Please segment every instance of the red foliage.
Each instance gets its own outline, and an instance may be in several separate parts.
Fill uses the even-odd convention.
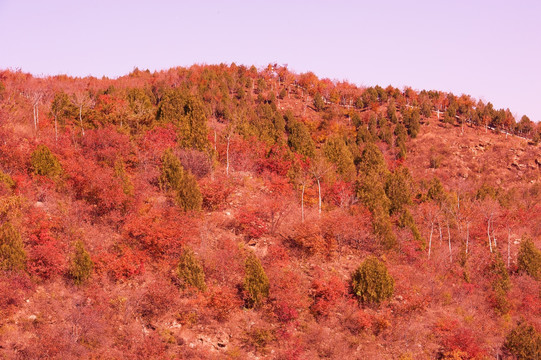
[[[325,276],[322,270],[320,268],[315,274],[309,292],[313,300],[313,302],[310,308],[313,314],[317,316],[325,316],[329,315],[332,308],[346,293],[346,287],[343,281],[337,275]]]
[[[261,213],[261,209],[257,209],[251,206],[247,206],[240,208],[235,217],[235,229],[245,235],[249,239],[255,239],[259,238],[267,232],[268,230],[266,222],[263,219],[263,214]]]
[[[203,205],[205,209],[210,210],[219,210],[225,208],[227,205],[227,201],[233,190],[233,187],[230,181],[222,177],[218,177],[213,180],[209,178],[202,179],[199,183],[200,190],[203,198]]]
[[[67,263],[63,248],[58,240],[51,235],[50,223],[42,222],[38,226],[29,236],[29,245],[31,245],[28,251],[27,269],[29,273],[40,277],[46,279],[53,277],[62,273],[65,271]]]
[[[239,308],[242,304],[241,299],[237,296],[237,292],[230,288],[223,286],[217,285],[209,288],[210,295],[208,297],[207,305],[212,311],[215,318],[219,321],[226,321],[234,310]]]
[[[100,255],[96,259],[96,273],[107,273],[111,279],[116,281],[129,279],[133,277],[144,273],[145,269],[145,262],[147,261],[147,257],[144,252],[135,250],[125,246],[115,251],[108,251]]]
[[[442,353],[452,353],[457,352],[465,355],[469,358],[482,358],[486,356],[486,352],[483,348],[481,339],[473,333],[471,329],[467,327],[460,326],[457,320],[446,319],[448,320],[442,320],[436,324],[435,329],[436,333],[441,337],[441,344],[443,348]]]
[[[0,274],[0,312],[4,318],[6,317],[12,312],[16,311],[17,309],[24,301],[34,289],[34,285],[26,275],[22,274]]]
[[[145,214],[131,214],[123,227],[124,237],[129,244],[133,244],[143,250],[148,252],[151,256],[158,257],[163,256],[176,257],[180,256],[182,246],[197,235],[198,223],[193,217],[181,213],[174,208],[164,211],[152,210]]]
[[[266,154],[265,156],[258,158],[258,170],[261,174],[266,171],[276,174],[283,177],[286,176],[293,163],[292,159],[288,156],[288,152],[287,147],[283,146],[274,145]]]
[[[83,156],[93,159],[99,163],[104,163],[112,167],[117,159],[121,159],[127,162],[135,162],[135,158],[131,156],[132,148],[129,137],[127,135],[120,133],[113,127],[105,127],[86,131],[81,143]]]

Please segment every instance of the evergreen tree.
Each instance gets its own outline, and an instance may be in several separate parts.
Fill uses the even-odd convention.
[[[84,283],[90,279],[93,270],[94,264],[84,246],[82,242],[80,241],[75,243],[75,249],[70,266],[69,273],[70,276],[73,280],[76,285],[80,285]]]
[[[315,153],[315,146],[310,134],[308,127],[302,122],[295,119],[291,113],[286,113],[286,118],[287,120],[286,127],[288,135],[288,144],[292,151],[308,157],[313,157]]]
[[[357,296],[360,302],[369,304],[372,303],[378,304],[385,300],[391,298],[394,292],[394,279],[388,272],[387,268],[384,263],[374,257],[368,257],[352,275],[351,282],[352,293]]]
[[[179,160],[169,148],[164,153],[162,160],[161,174],[159,180],[160,187],[165,190],[170,190],[174,192],[176,196],[175,197],[177,203],[184,211],[188,211],[192,210],[199,211],[202,205],[202,196],[196,179],[189,171],[185,170]]]
[[[203,151],[208,149],[208,137],[207,119],[204,107],[200,99],[188,93],[188,91],[177,88],[166,92],[160,102],[156,116],[158,121],[176,125],[180,140],[179,141],[180,146],[187,148],[192,148]]]
[[[269,294],[269,280],[259,260],[254,253],[250,253],[245,262],[245,268],[244,289],[247,295],[246,303],[248,307],[260,306],[266,297],[267,298]]]
[[[37,175],[41,175],[45,176],[54,177],[59,176],[62,172],[62,168],[58,160],[54,154],[50,150],[46,145],[39,145],[36,149],[31,155],[31,168],[33,173]]]
[[[322,96],[318,91],[314,96],[313,103],[314,107],[318,112],[321,111],[325,108],[325,104]]]
[[[525,236],[522,240],[519,251],[518,256],[518,268],[520,272],[523,272],[531,276],[537,280],[541,280],[541,250],[537,249],[534,244],[530,237]]]
[[[185,285],[189,285],[198,289],[201,291],[205,291],[206,289],[205,277],[203,269],[199,261],[196,257],[192,249],[186,248],[183,252],[178,265],[177,271],[178,275],[183,281]]]
[[[405,206],[412,204],[411,195],[412,192],[411,187],[412,179],[407,167],[399,167],[389,176],[385,186],[385,192],[390,201],[390,207],[389,209],[391,214],[404,212]]]
[[[345,181],[350,181],[354,178],[355,174],[355,166],[352,155],[347,146],[343,138],[336,136],[332,136],[327,139],[323,149],[326,157],[331,163],[335,164],[338,172]]]
[[[532,325],[525,323],[521,323],[514,328],[507,336],[503,347],[518,360],[528,360],[541,359],[541,335]]]
[[[0,270],[21,270],[25,268],[26,260],[26,254],[20,233],[14,226],[9,223],[5,223],[0,228]]]

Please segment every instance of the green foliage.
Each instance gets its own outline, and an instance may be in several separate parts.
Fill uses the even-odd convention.
[[[15,182],[10,175],[0,171],[0,184],[4,184],[6,187],[10,189],[15,187]]]
[[[494,305],[496,310],[501,314],[505,314],[509,312],[511,308],[507,298],[507,293],[511,287],[511,283],[509,275],[501,256],[501,255],[498,251],[495,255],[493,260],[489,267],[489,273],[492,278],[491,285],[494,292]]]
[[[176,125],[180,140],[179,141],[180,146],[187,148],[193,148],[203,151],[208,148],[208,137],[207,118],[203,104],[200,99],[192,95],[188,92],[177,88],[166,92],[160,102],[156,116],[158,121],[167,123],[170,122]]]
[[[94,264],[84,246],[82,242],[79,241],[75,243],[75,251],[72,258],[69,270],[69,274],[72,279],[77,286],[83,284],[90,279],[93,270]]]
[[[61,91],[56,93],[51,104],[51,115],[57,119],[58,124],[62,126],[66,125],[67,120],[74,119],[78,116],[78,109],[71,101],[68,95],[65,92]]]
[[[128,115],[127,121],[130,126],[136,130],[139,130],[152,124],[154,116],[154,110],[151,98],[143,88],[131,88],[127,90],[126,96],[131,114]]]
[[[387,116],[390,121],[394,124],[395,124],[399,121],[398,120],[396,112],[396,106],[394,100],[391,100],[387,108]]]
[[[190,172],[184,169],[179,159],[173,153],[170,148],[163,153],[162,161],[161,174],[159,180],[160,187],[165,190],[172,190],[176,195],[176,200],[178,205],[185,211],[191,211],[189,210],[200,211],[202,204],[202,196],[196,179]]]
[[[391,214],[399,213],[405,210],[405,206],[410,205],[412,202],[411,198],[412,188],[412,178],[407,167],[399,167],[389,176],[385,186],[385,192],[390,201],[390,208],[389,210]]]
[[[403,122],[407,130],[407,131],[411,138],[415,138],[417,135],[420,129],[420,114],[418,109],[405,109],[403,112]]]
[[[446,197],[446,194],[442,184],[440,180],[436,177],[435,177],[430,181],[429,186],[427,193],[427,199],[435,201],[439,203],[444,201]]]
[[[248,307],[260,306],[266,297],[267,298],[269,294],[269,280],[258,258],[251,252],[245,260],[245,268],[244,289],[247,295],[246,303]]]
[[[534,244],[530,237],[525,236],[522,240],[520,246],[518,257],[518,270],[527,274],[531,276],[537,280],[541,280],[541,250],[537,249]]]
[[[318,112],[323,110],[325,108],[325,104],[322,96],[319,92],[314,95],[313,103],[314,107]]]
[[[26,260],[26,255],[19,231],[10,223],[5,223],[0,228],[0,270],[21,270],[25,268]]]
[[[359,175],[356,186],[356,194],[360,201],[369,209],[372,214],[373,219],[373,229],[381,244],[387,249],[393,248],[396,244],[397,240],[392,228],[392,224],[389,214],[391,206],[391,201],[387,195],[385,189],[385,184],[388,174],[388,172],[383,155],[376,145],[369,143],[365,147],[361,155],[359,165]]]
[[[271,145],[282,141],[284,137],[285,127],[285,121],[282,115],[276,110],[276,106],[266,103],[262,103],[257,106],[255,113],[252,114],[250,126],[253,133],[261,140]]]
[[[371,134],[365,126],[359,126],[357,129],[357,135],[356,139],[358,145],[366,143],[373,142],[373,138]]]
[[[394,280],[388,272],[387,268],[384,263],[379,260],[375,257],[368,257],[352,275],[351,282],[352,293],[357,296],[359,301],[363,303],[374,303],[378,304],[385,300],[391,298],[394,292]]]
[[[295,119],[291,113],[287,114],[286,112],[286,118],[287,122],[286,127],[288,134],[288,144],[292,151],[308,157],[313,157],[315,153],[315,146],[310,134],[308,127],[302,122]]]
[[[184,284],[189,285],[198,289],[201,291],[206,291],[207,287],[205,281],[205,277],[203,269],[199,261],[196,257],[192,249],[186,248],[183,252],[180,259],[177,270],[178,277],[183,280]]]
[[[354,165],[353,157],[344,140],[342,137],[332,136],[327,139],[323,148],[324,154],[331,163],[335,164],[338,172],[345,181],[350,181],[354,178],[355,174],[355,163]]]
[[[388,172],[384,157],[380,149],[376,145],[372,143],[367,143],[361,155],[359,163],[359,173],[368,173],[373,172],[381,176],[385,176]]]
[[[50,150],[46,145],[39,145],[35,151],[31,155],[31,169],[34,174],[46,176],[53,177],[59,176],[62,172],[62,168],[58,160],[54,154]]]
[[[418,229],[414,219],[411,213],[408,209],[404,209],[400,217],[399,221],[399,225],[402,227],[406,227],[410,229],[412,233],[414,240],[421,244],[421,247],[424,248],[425,244],[424,240],[421,235],[420,231]]]
[[[541,359],[541,335],[533,326],[526,323],[523,323],[516,326],[506,337],[504,345],[504,348],[518,360],[526,360]]]

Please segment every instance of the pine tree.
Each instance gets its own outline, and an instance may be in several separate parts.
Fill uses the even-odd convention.
[[[534,244],[531,238],[526,236],[522,240],[519,251],[518,256],[518,268],[520,272],[524,272],[537,280],[541,280],[541,250],[537,249]]]
[[[183,252],[180,259],[177,270],[178,275],[183,281],[185,285],[189,285],[195,287],[201,291],[205,291],[207,289],[205,281],[205,277],[203,269],[199,261],[196,257],[192,249],[186,248]]]
[[[269,294],[269,280],[258,258],[251,252],[245,261],[245,268],[244,289],[247,295],[246,303],[248,307],[256,307],[262,304],[265,298],[267,298]]]
[[[75,243],[75,251],[73,255],[69,270],[69,274],[72,279],[76,285],[80,285],[84,283],[90,279],[93,270],[94,264],[84,246],[82,242],[79,241]]]
[[[62,169],[60,164],[58,160],[54,154],[50,150],[46,145],[39,145],[36,149],[31,155],[31,168],[33,173],[37,175],[41,175],[45,176],[54,177],[58,176],[62,173]]]
[[[368,257],[352,275],[351,282],[352,293],[357,296],[360,302],[365,303],[374,303],[378,304],[392,297],[394,290],[394,280],[388,272],[387,268],[384,263],[374,257]]]
[[[313,103],[314,107],[318,112],[323,110],[325,106],[325,104],[322,96],[319,92],[314,95]]]
[[[199,211],[202,205],[202,196],[196,179],[190,172],[184,169],[179,159],[173,153],[170,148],[163,153],[162,160],[161,174],[159,180],[160,187],[164,190],[170,190],[174,192],[176,196],[175,197],[177,203],[184,211],[188,211],[192,210]]]
[[[355,174],[355,165],[353,159],[353,157],[344,140],[342,137],[334,136],[330,136],[327,140],[324,146],[324,154],[330,162],[335,164],[338,172],[345,181],[350,181],[354,178]]]
[[[158,121],[168,123],[170,122],[176,125],[179,137],[180,146],[187,148],[193,148],[203,151],[208,149],[208,137],[207,118],[204,107],[200,99],[188,93],[188,91],[177,88],[166,92],[159,105],[156,117]]]
[[[0,269],[5,270],[21,270],[25,268],[26,260],[26,254],[20,233],[14,226],[9,223],[6,223],[0,227]]]
[[[288,144],[292,151],[308,157],[313,157],[315,153],[315,146],[310,134],[308,127],[302,122],[295,119],[291,113],[286,113],[286,128],[288,135]]]
[[[521,323],[514,328],[507,336],[503,347],[514,356],[518,360],[524,360],[541,359],[541,335],[532,325],[525,323]]]

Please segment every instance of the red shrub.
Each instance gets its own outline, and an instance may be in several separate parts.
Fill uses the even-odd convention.
[[[240,208],[235,217],[235,225],[236,229],[250,239],[255,239],[259,238],[263,235],[268,231],[266,222],[262,218],[261,209],[256,209],[250,206],[247,206]]]
[[[343,281],[338,276],[334,275],[326,277],[322,270],[317,270],[310,288],[310,295],[314,301],[310,307],[313,314],[317,316],[328,316],[332,308],[346,293],[346,287]]]
[[[62,273],[65,271],[67,263],[63,248],[59,241],[51,235],[50,224],[46,223],[41,223],[38,228],[33,231],[29,237],[29,243],[31,246],[28,251],[27,269],[29,273],[40,277],[46,279],[53,277]]]

